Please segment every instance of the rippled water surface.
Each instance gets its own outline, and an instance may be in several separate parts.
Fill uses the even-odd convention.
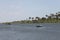
[[[60,24],[59,23],[57,24],[11,24],[13,25],[0,24],[0,40],[60,40]],[[36,26],[38,25],[42,25],[44,27],[37,28]]]

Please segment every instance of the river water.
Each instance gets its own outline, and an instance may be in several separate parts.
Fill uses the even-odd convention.
[[[50,24],[45,23],[47,24],[11,24],[13,25],[0,24],[0,40],[60,40],[60,24],[59,23],[55,24],[51,23],[53,24],[48,23]],[[42,25],[44,27],[37,28],[36,26],[38,25]]]

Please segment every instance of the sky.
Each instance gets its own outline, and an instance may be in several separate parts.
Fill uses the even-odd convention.
[[[7,22],[12,21],[23,20],[29,17],[37,17],[35,16],[41,17],[45,17],[46,13],[48,15],[52,13],[56,13],[56,12],[60,11],[60,0],[0,0],[0,22]]]

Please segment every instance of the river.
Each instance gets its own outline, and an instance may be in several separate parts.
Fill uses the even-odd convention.
[[[49,23],[44,23],[46,24],[11,24],[13,25],[0,24],[0,40],[60,40],[60,24],[58,22],[57,24],[51,23],[53,24]],[[38,25],[42,25],[44,27],[38,27],[40,28],[35,27]]]

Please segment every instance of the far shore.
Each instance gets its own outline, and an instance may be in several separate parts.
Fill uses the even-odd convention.
[[[58,13],[48,15],[44,15],[47,17],[41,17],[43,18],[37,17],[29,17],[24,20],[16,21],[10,22],[6,22],[3,24],[12,24],[16,23],[21,24],[34,24],[38,23],[36,24],[43,23],[60,23],[60,12],[56,12]]]

